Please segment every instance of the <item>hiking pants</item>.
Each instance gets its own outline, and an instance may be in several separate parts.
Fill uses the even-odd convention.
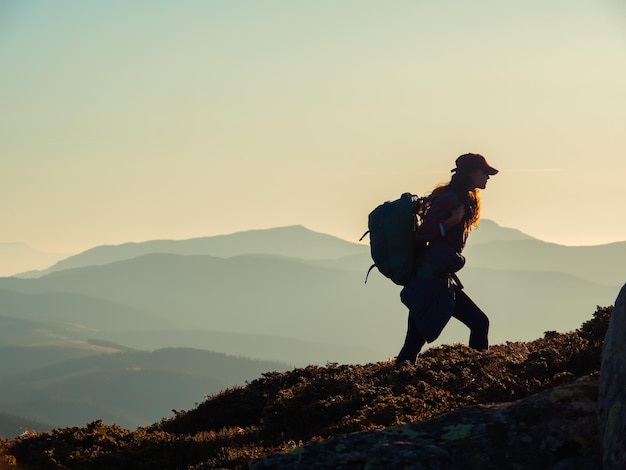
[[[451,289],[439,287],[428,280],[418,280],[414,286],[406,285],[406,289],[413,289],[410,293],[403,292],[401,296],[403,301],[409,308],[409,314],[406,338],[403,347],[396,359],[396,364],[409,359],[413,364],[426,341],[431,342],[437,338],[450,317],[456,318],[470,329],[469,346],[477,350],[488,350],[488,339],[489,321],[487,316],[469,297],[465,292],[457,287]],[[433,331],[433,323],[437,324]]]

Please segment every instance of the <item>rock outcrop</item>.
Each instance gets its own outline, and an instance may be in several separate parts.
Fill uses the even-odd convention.
[[[520,469],[597,470],[600,466],[600,448],[598,436],[596,404],[599,378],[587,376],[567,385],[545,391],[515,402],[485,406],[471,406],[425,421],[374,431],[342,435],[295,449],[287,453],[270,455],[250,462],[249,469],[254,470],[283,468],[302,469],[364,469],[368,468],[401,469],[456,469],[475,470],[498,469]]]
[[[616,300],[605,338],[602,355],[598,404],[598,422],[599,432],[603,453],[603,469],[608,470],[621,470],[626,469],[626,283],[622,288]]]

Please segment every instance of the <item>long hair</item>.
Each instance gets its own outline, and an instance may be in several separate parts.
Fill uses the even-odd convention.
[[[465,215],[463,220],[463,224],[465,237],[467,237],[472,229],[478,227],[480,215],[480,202],[479,189],[475,188],[470,189],[469,178],[468,173],[460,171],[453,170],[454,172],[449,183],[439,185],[432,191],[428,197],[429,200],[432,200],[444,193],[449,191],[453,191],[458,194],[462,202],[465,206]]]

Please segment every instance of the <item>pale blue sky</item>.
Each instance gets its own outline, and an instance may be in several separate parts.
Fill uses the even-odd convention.
[[[23,242],[44,251],[77,252],[98,245],[162,238],[180,239],[298,223],[355,242],[365,229],[368,212],[377,204],[407,191],[423,193],[448,180],[455,156],[469,151],[483,153],[500,171],[483,193],[483,216],[545,240],[566,244],[593,244],[626,240],[622,190],[626,164],[626,6],[619,0],[487,1],[442,0],[422,1],[109,1],[105,2],[0,0],[0,137],[3,167],[0,189],[4,222],[0,242]]]

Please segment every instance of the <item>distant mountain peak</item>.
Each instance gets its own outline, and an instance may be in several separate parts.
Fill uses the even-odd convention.
[[[529,240],[536,240],[534,237],[530,236],[517,229],[504,227],[489,219],[481,219],[477,228],[469,235],[469,243],[475,244],[480,243],[484,243],[496,241]]]
[[[204,255],[225,258],[242,255],[259,254],[272,255],[309,260],[316,260],[340,258],[367,252],[367,246],[346,241],[334,236],[310,230],[302,225],[292,225],[273,228],[255,229],[227,234],[180,240],[151,240],[143,242],[133,242],[117,245],[104,245],[95,247],[60,261],[48,269],[26,277],[37,277],[63,270],[81,267],[104,265],[149,254]]]

